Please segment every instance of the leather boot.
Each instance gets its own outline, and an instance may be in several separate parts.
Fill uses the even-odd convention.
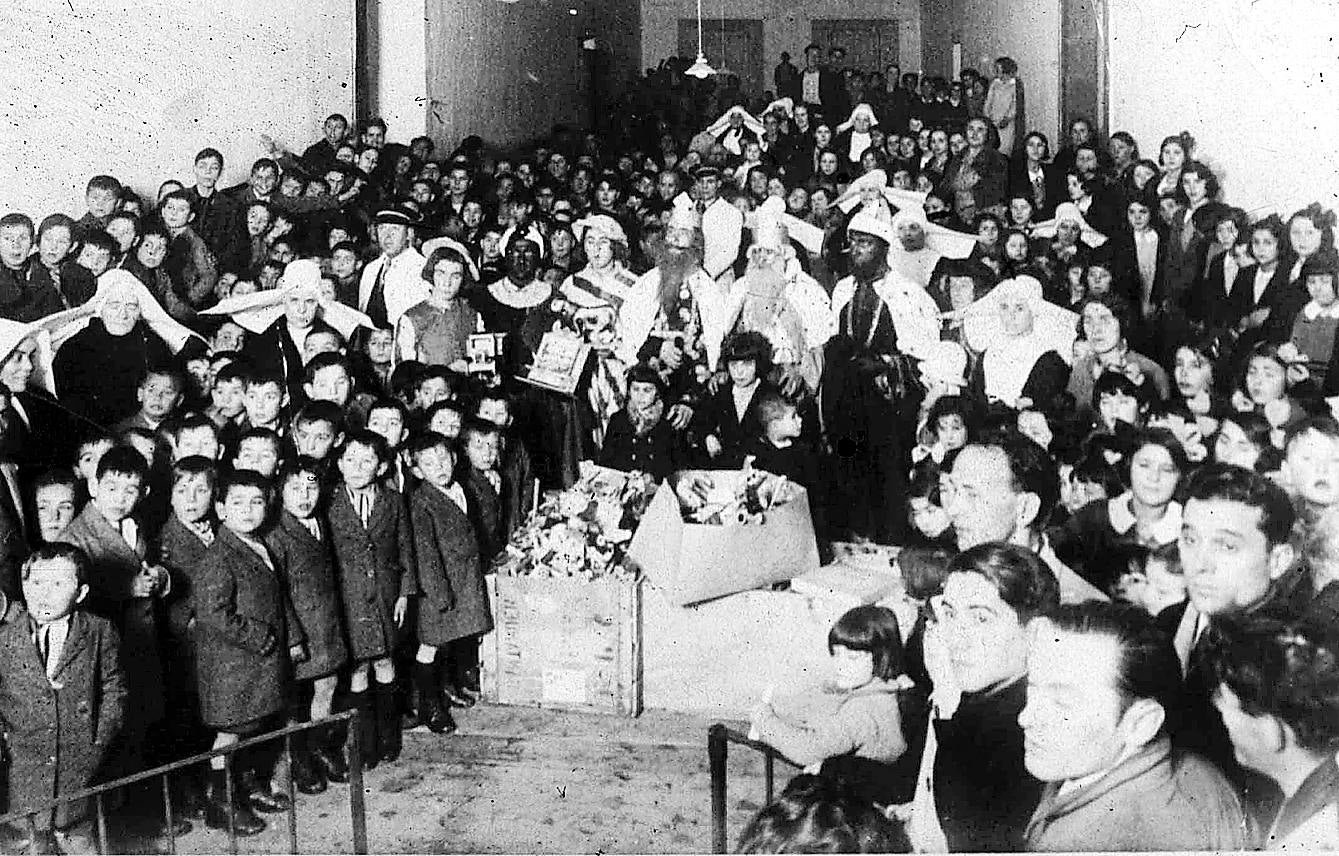
[[[427,664],[416,662],[413,665],[413,677],[419,702],[418,723],[424,725],[431,731],[438,734],[451,733],[457,729],[448,709],[440,703],[438,695],[436,664]]]
[[[364,769],[374,769],[380,758],[377,717],[373,691],[370,686],[366,691],[350,694],[351,706],[358,711],[358,732],[361,743],[361,757]]]
[[[225,776],[223,771],[210,768],[209,781],[205,802],[205,820],[208,827],[227,831],[229,827],[229,804],[227,800]],[[266,823],[252,811],[238,783],[235,779],[232,806],[235,833],[239,836],[244,837],[256,835],[266,828]]]
[[[290,768],[294,787],[301,793],[309,795],[320,794],[327,790],[328,785],[318,766],[309,747],[314,741],[314,730],[293,735],[292,744],[292,761]]]
[[[378,761],[393,762],[399,759],[402,744],[395,685],[372,682],[375,689],[375,713],[378,747]]]
[[[328,782],[343,784],[348,782],[348,765],[344,755],[344,738],[339,734],[339,730],[331,726],[323,726],[314,730],[309,740],[309,750],[317,771]]]

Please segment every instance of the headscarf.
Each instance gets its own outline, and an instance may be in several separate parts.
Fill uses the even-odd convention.
[[[51,347],[58,350],[63,343],[85,328],[91,319],[100,315],[104,305],[111,297],[134,298],[140,307],[142,321],[167,345],[173,354],[179,353],[192,338],[205,342],[203,338],[170,316],[141,281],[124,269],[111,268],[98,277],[96,294],[85,304],[49,317],[41,322],[51,333]]]
[[[881,169],[875,169],[852,181],[847,188],[834,202],[843,212],[850,213],[861,201],[861,190],[873,187],[878,188],[883,196],[894,208],[901,209],[910,207],[923,208],[928,194],[902,190],[888,186],[886,172]]]
[[[583,242],[587,233],[592,232],[613,242],[628,245],[628,237],[622,226],[612,217],[602,214],[593,214],[575,221],[572,225],[573,232],[578,242]]]
[[[54,380],[53,364],[54,350],[51,343],[51,330],[45,323],[47,319],[29,323],[22,323],[7,319],[0,319],[0,365],[6,362],[22,342],[32,337],[36,342],[38,347],[33,356],[34,369],[29,381],[29,386],[39,386],[54,396],[56,392]]]
[[[1107,243],[1108,238],[1090,226],[1076,205],[1070,201],[1057,206],[1054,217],[1050,220],[1034,225],[1032,232],[1034,236],[1046,238],[1055,237],[1059,223],[1069,220],[1078,224],[1081,232],[1081,240],[1088,245],[1095,248]]]
[[[1048,351],[1054,351],[1067,363],[1071,362],[1073,343],[1077,335],[1077,314],[1044,300],[1042,284],[1032,276],[1022,275],[1012,279],[1006,279],[966,309],[964,315],[964,331],[968,344],[975,350],[985,352],[984,367],[987,396],[1013,406],[1037,360]],[[1033,320],[1032,332],[1024,336],[1014,337],[1004,332],[1000,317],[1000,306],[1004,299],[1022,297],[1031,309]]]
[[[794,102],[792,98],[787,96],[775,100],[764,109],[761,115],[765,116],[775,111],[780,111],[788,118],[792,118],[794,111]]]
[[[853,128],[855,118],[862,116],[869,118],[871,128],[879,125],[879,122],[871,106],[867,103],[861,103],[855,106],[847,120],[834,129],[834,134],[839,134],[844,132]]]
[[[778,197],[769,196],[757,209],[746,215],[745,225],[752,230],[756,230],[760,224],[764,224],[770,220],[777,222],[785,229],[788,236],[798,242],[811,254],[821,253],[824,236],[823,230],[785,211],[785,202]]]
[[[735,105],[728,110],[705,130],[715,139],[729,127],[730,117],[735,114],[742,115],[744,126],[760,136],[766,129],[761,122],[741,106]]]
[[[907,206],[899,210],[892,218],[891,226],[895,239],[890,245],[888,263],[890,268],[924,288],[928,286],[936,265],[941,257],[956,259],[967,258],[978,243],[975,236],[957,232],[929,222],[924,209],[917,206]],[[907,251],[897,237],[903,224],[918,224],[925,234],[925,248],[915,251]]]
[[[225,299],[200,315],[227,315],[244,328],[256,334],[265,331],[284,315],[284,304],[289,296],[297,295],[316,299],[320,303],[322,319],[348,339],[359,326],[371,329],[375,326],[367,315],[340,302],[323,298],[320,289],[321,275],[318,263],[309,259],[298,259],[288,264],[280,280],[278,288]]]

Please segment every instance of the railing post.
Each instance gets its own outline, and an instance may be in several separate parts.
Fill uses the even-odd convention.
[[[764,805],[768,805],[773,801],[774,787],[774,757],[770,754],[764,755],[765,778],[765,798]]]
[[[170,774],[164,773],[162,777],[162,790],[165,808],[166,830],[168,841],[169,853],[176,854],[176,848],[174,815],[170,790]]]
[[[97,840],[99,853],[105,854],[109,852],[104,799],[103,794],[99,793],[95,798]]]
[[[290,854],[298,854],[298,848],[296,806],[297,802],[295,785],[293,773],[292,733],[284,734],[284,749],[287,774],[287,791],[290,803],[288,813],[288,821]]]
[[[358,854],[366,854],[368,849],[362,755],[360,718],[363,714],[356,710],[348,721],[348,760],[353,853]]]
[[[712,815],[712,853],[722,854],[727,852],[726,831],[726,767],[728,746],[724,726],[717,723],[708,729],[708,746]]]
[[[228,816],[228,829],[230,853],[236,855],[238,851],[238,844],[236,830],[236,802],[231,760],[233,753],[223,754],[225,789],[225,798],[227,802]]]

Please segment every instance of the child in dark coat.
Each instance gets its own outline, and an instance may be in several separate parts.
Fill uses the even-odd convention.
[[[759,333],[750,331],[729,336],[723,343],[721,361],[726,367],[730,379],[719,385],[715,393],[706,398],[695,417],[694,435],[700,437],[714,467],[735,468],[741,464],[745,445],[763,433],[756,405],[763,394],[777,391],[776,387],[765,379],[771,367],[772,348],[766,337]]]
[[[503,479],[498,469],[501,452],[501,431],[495,424],[478,418],[466,419],[461,435],[465,460],[461,469],[460,482],[468,498],[469,513],[485,568],[490,567],[493,559],[505,547],[506,537],[503,521]]]
[[[301,708],[289,711],[300,720],[316,721],[331,715],[338,672],[348,662],[348,649],[344,639],[342,608],[330,550],[331,534],[317,513],[322,498],[323,466],[313,458],[302,456],[284,467],[279,479],[283,507],[265,539],[284,576],[296,618],[306,641],[306,657],[296,663],[293,676],[297,685],[295,702],[302,702]],[[327,729],[320,729],[296,736],[307,738],[295,744],[292,771],[295,786],[305,794],[324,792],[328,781],[347,782],[347,767]]]
[[[171,714],[167,721],[166,735],[174,757],[186,757],[207,749],[212,738],[201,722],[197,684],[195,641],[195,597],[202,562],[216,535],[214,508],[218,475],[214,462],[199,455],[180,459],[172,468],[171,514],[160,535],[160,561],[172,578],[171,595],[165,599],[167,622],[164,651],[165,699]],[[193,814],[203,807],[203,791],[196,782],[193,770],[184,770],[177,776],[182,813]]]
[[[303,656],[304,647],[282,579],[273,558],[259,538],[272,496],[270,482],[253,471],[235,470],[219,489],[216,511],[222,525],[200,565],[195,604],[198,685],[203,723],[215,733],[214,748],[223,748],[278,725],[291,672],[291,661]],[[235,792],[235,830],[245,836],[264,830],[266,824],[250,811],[278,812],[289,809],[288,795],[274,791],[269,782],[273,759],[268,752],[248,752],[239,763],[241,777]],[[229,820],[222,755],[211,760],[206,822],[211,828],[227,828]]]
[[[743,454],[745,460],[751,459],[754,467],[778,475],[783,475],[813,492],[818,479],[818,461],[813,449],[799,439],[802,432],[802,420],[795,405],[777,392],[766,392],[755,403],[762,432],[744,445]]]
[[[352,432],[335,457],[342,481],[334,490],[328,511],[334,557],[343,601],[343,611],[353,669],[350,679],[350,704],[361,709],[363,757],[368,766],[397,759],[400,751],[400,732],[395,694],[394,651],[398,632],[405,626],[409,598],[417,593],[414,546],[403,498],[380,483],[387,470],[390,454],[383,436],[367,430]]]
[[[145,740],[150,728],[164,718],[163,669],[158,646],[160,629],[156,602],[171,593],[171,577],[164,567],[147,563],[148,541],[137,514],[148,476],[148,466],[142,454],[127,446],[114,446],[101,456],[90,488],[91,500],[59,538],[82,549],[90,561],[88,610],[111,620],[119,633],[127,693],[133,699],[117,741],[116,757],[110,763],[108,775],[127,775],[143,769]]]
[[[8,766],[5,775],[9,803],[4,810],[11,811],[89,787],[106,759],[124,718],[127,692],[120,666],[117,635],[110,620],[87,612],[80,605],[88,593],[89,562],[82,549],[61,543],[39,547],[23,564],[20,581],[27,604],[7,604],[0,622],[0,722],[5,730]],[[35,827],[49,845],[52,828],[60,830],[84,824],[87,808],[82,801],[34,816]],[[56,852],[55,847],[42,851],[40,842],[31,842],[34,852]]]
[[[603,466],[624,471],[641,471],[649,474],[657,481],[665,480],[677,467],[681,456],[679,440],[665,415],[667,387],[660,375],[651,366],[635,365],[628,373],[628,399],[625,407],[610,418],[605,434],[599,462]]]
[[[450,732],[456,729],[448,710],[449,704],[467,707],[474,705],[464,686],[469,682],[468,673],[477,668],[479,637],[493,628],[493,624],[478,545],[469,517],[466,493],[454,480],[455,458],[448,439],[430,431],[410,442],[415,476],[421,481],[410,498],[421,594],[418,611],[418,646],[414,668],[420,703],[419,720],[436,733]],[[437,658],[442,649],[448,647],[452,678],[443,687],[438,679]]]

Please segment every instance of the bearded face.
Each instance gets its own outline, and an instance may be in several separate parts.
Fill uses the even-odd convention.
[[[851,271],[859,282],[868,282],[878,278],[886,271],[888,246],[884,240],[875,236],[857,232],[851,234],[850,254]]]
[[[659,303],[667,313],[672,310],[678,299],[680,288],[686,278],[701,265],[702,255],[700,233],[692,229],[672,228],[666,230],[665,237],[653,251],[653,257],[660,274]]]

